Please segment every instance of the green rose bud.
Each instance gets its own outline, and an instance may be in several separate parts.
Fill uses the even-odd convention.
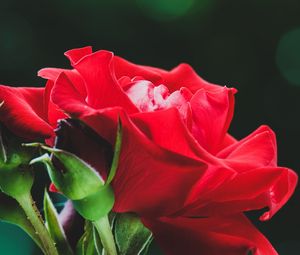
[[[55,148],[51,148],[39,143],[27,144],[27,146],[37,146],[48,152],[40,157],[34,159],[29,163],[41,162],[45,164],[51,180],[58,190],[65,195],[68,199],[72,200],[75,209],[85,218],[92,221],[95,221],[108,214],[108,212],[112,209],[114,202],[114,194],[110,184],[116,172],[117,167],[120,154],[122,136],[121,125],[119,122],[114,153],[110,170],[106,183],[104,181],[98,172],[89,164],[74,154],[64,150]],[[52,154],[51,158],[48,153]]]
[[[7,130],[1,126],[0,133],[0,187],[1,191],[14,198],[19,197],[26,193],[30,193],[31,188],[33,184],[33,175],[32,171],[29,166],[30,159],[31,159],[36,151],[31,148],[26,148],[22,147],[22,141]]]

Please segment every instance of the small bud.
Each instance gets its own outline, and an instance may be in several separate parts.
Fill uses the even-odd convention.
[[[29,162],[35,153],[35,151],[31,148],[26,148],[22,147],[22,140],[14,135],[8,130],[2,126],[0,126],[0,188],[3,192],[12,197],[16,198],[25,193],[29,193],[33,184],[33,175],[31,170],[29,167]]]
[[[28,144],[25,146],[39,147],[48,152],[41,156],[32,160],[30,164],[41,162],[45,164],[49,175],[52,182],[59,191],[72,201],[75,209],[86,219],[94,221],[108,214],[108,212],[112,209],[114,202],[114,194],[110,184],[113,179],[117,169],[121,149],[122,131],[121,124],[119,122],[114,153],[109,174],[106,183],[104,181],[96,169],[73,153],[57,148],[52,148],[38,143]],[[51,152],[51,157],[47,154]]]
[[[80,159],[75,155],[71,153],[62,150],[50,148],[46,146],[42,145],[41,146],[43,149],[49,152],[52,152],[54,157],[58,160],[63,169],[57,169],[52,162],[50,155],[46,153],[39,157],[32,160],[30,164],[41,162],[45,164],[49,175],[51,180],[58,189],[67,197],[72,200],[77,200],[82,199],[96,192],[100,188],[104,185],[104,181],[98,173],[85,162]]]

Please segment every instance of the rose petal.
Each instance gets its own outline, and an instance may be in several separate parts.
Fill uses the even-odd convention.
[[[210,83],[201,78],[193,69],[191,66],[185,63],[182,63],[170,71],[169,72],[162,70],[158,70],[160,73],[162,77],[162,83],[166,85],[172,92],[178,90],[182,87],[185,87],[189,89],[192,93],[196,93],[199,89],[203,89],[206,91],[214,92],[215,90],[219,90],[221,86],[214,84]]]
[[[87,46],[87,47],[78,48],[67,51],[63,54],[70,60],[72,66],[73,66],[81,59],[85,56],[91,54],[92,54],[92,48],[91,46]]]
[[[268,241],[251,223],[243,214],[236,215],[225,217],[203,218],[163,218],[154,220],[150,219],[144,219],[143,221],[148,228],[153,232],[155,238],[166,255],[180,255],[184,254],[195,255],[247,255],[250,250],[253,255],[277,255],[276,251]]]
[[[56,128],[58,120],[63,119],[67,117],[50,99],[51,94],[54,84],[51,80],[48,80],[46,84],[45,91],[44,95],[45,109],[48,114],[47,119],[48,123],[54,128]]]
[[[227,163],[234,169],[239,172],[245,171],[251,169],[270,166],[272,167],[277,166],[277,153],[276,138],[274,132],[267,126],[261,126],[247,137],[229,146],[218,153],[216,157],[225,159]]]
[[[221,151],[231,145],[236,143],[237,141],[234,137],[227,133],[224,138],[222,142],[221,141],[219,148],[220,148],[220,152]]]
[[[62,110],[57,107],[52,101],[52,92],[54,85],[58,78],[61,73],[64,72],[68,78],[72,86],[80,96],[83,101],[87,94],[84,81],[80,75],[75,69],[71,70],[55,68],[45,68],[38,71],[38,75],[43,78],[48,79],[45,90],[45,102],[46,110],[48,114],[48,122],[55,128],[59,119],[63,119],[67,117]]]
[[[51,93],[51,99],[58,107],[69,115],[71,115],[77,117],[84,113],[86,110],[91,109],[88,105],[85,100],[85,97],[79,92],[77,88],[72,82],[68,76],[67,73],[63,72],[58,76]]]
[[[126,76],[130,78],[131,79],[137,76],[139,76],[146,80],[150,81],[155,84],[159,83],[162,79],[158,71],[161,69],[140,65],[138,65],[130,62],[120,57],[116,56],[115,56],[113,60],[114,68],[117,79],[122,78],[120,77]]]
[[[270,210],[264,213],[260,218],[260,220],[264,221],[268,220],[288,201],[294,192],[297,185],[298,179],[298,178],[297,174],[293,171],[289,169],[285,168],[285,169],[282,174],[282,177],[278,179],[277,183],[270,189],[269,198],[269,206]]]
[[[134,105],[130,100],[126,94],[121,88],[118,83],[113,72],[111,63],[113,58],[113,53],[106,51],[99,51],[89,55],[85,56],[78,62],[73,66],[82,76],[86,84],[87,93],[87,97],[86,101],[92,108],[98,109],[117,106],[124,107],[129,113],[138,112],[137,108]]]
[[[153,112],[147,112],[135,114],[130,117],[142,132],[152,141],[156,144],[168,150],[193,158],[199,158],[200,154],[203,160],[213,160],[210,154],[209,154],[201,148],[198,143],[194,138],[188,131],[181,118],[177,109],[173,108],[168,108],[170,109]]]
[[[192,117],[193,121],[192,132],[194,136],[203,147],[207,150],[213,154],[217,153],[220,149],[220,147],[228,129],[233,116],[234,104],[234,96],[235,90],[224,87],[220,87],[220,89],[214,92],[207,92],[203,89],[198,91],[193,97],[190,102],[192,111]]]
[[[114,59],[114,63],[116,75],[118,79],[124,76],[129,76],[127,77],[133,78],[136,76],[140,76],[144,78],[142,79],[148,80],[157,85],[163,84],[163,85],[167,86],[171,93],[178,90],[182,87],[186,87],[194,93],[199,89],[203,89],[206,91],[213,91],[218,90],[221,86],[214,84],[210,83],[201,78],[193,69],[190,65],[183,63],[174,68],[170,71],[165,70],[158,68],[148,66],[138,65],[130,62],[115,55]]]
[[[52,182],[49,187],[49,191],[51,192],[58,193],[60,192]]]
[[[9,129],[17,135],[21,137],[29,139],[48,138],[54,134],[51,126],[46,122],[47,118],[44,109],[44,104],[43,100],[44,94],[44,88],[23,88],[21,87],[17,88],[0,85],[0,102],[4,101],[3,104],[0,108],[0,121],[4,123]]]
[[[154,97],[154,84],[146,80],[142,80],[140,81],[134,82],[130,82],[130,87],[126,90],[126,94],[138,109],[142,112],[150,112],[155,110]]]
[[[51,81],[54,83],[55,83],[59,75],[63,72],[64,72],[73,85],[82,96],[83,97],[85,98],[87,95],[85,82],[84,81],[80,74],[79,74],[77,70],[73,69],[73,70],[64,69],[56,68],[43,68],[45,69],[41,69],[38,73],[38,76]]]
[[[213,192],[207,195],[203,194],[198,201],[194,203],[194,208],[190,207],[185,209],[185,214],[192,216],[205,216],[229,214],[246,211],[260,209],[268,207],[269,211],[265,213],[261,218],[261,220],[266,220],[272,217],[288,200],[292,194],[296,186],[297,180],[297,176],[291,169],[276,167],[278,168],[273,168],[261,168],[237,174],[231,181],[225,182]]]

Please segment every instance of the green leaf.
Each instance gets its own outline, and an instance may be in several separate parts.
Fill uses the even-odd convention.
[[[152,234],[149,229],[146,228],[142,223],[139,217],[134,214],[128,213],[123,214],[117,214],[115,221],[114,230],[116,242],[119,250],[119,255],[138,255],[142,254],[147,249],[149,244],[152,240]]]
[[[102,254],[102,250],[100,246],[96,247],[95,242],[94,231],[95,231],[93,226],[91,222],[87,221],[86,220],[85,227],[85,231],[84,233],[78,242],[76,248],[76,255],[100,255]],[[100,249],[101,249],[99,254],[97,248]]]
[[[12,198],[8,196],[3,193],[0,193],[0,220],[16,225],[23,229],[34,241],[39,247],[43,250],[41,241],[36,233],[35,229],[33,227],[22,209],[18,203]]]
[[[118,167],[120,155],[121,150],[123,133],[121,120],[119,118],[118,125],[116,139],[114,151],[114,154],[112,163],[108,178],[107,177],[106,185],[109,185],[113,179],[116,173],[116,171]]]
[[[84,250],[85,240],[85,236],[87,235],[83,234],[79,240],[76,246],[76,250],[75,253],[77,255],[85,255]]]
[[[63,228],[60,223],[58,219],[58,215],[56,210],[46,190],[45,189],[44,198],[44,210],[47,228],[53,240],[56,244],[57,249],[60,255],[61,254],[68,255],[72,255],[73,253],[71,248],[66,238]]]

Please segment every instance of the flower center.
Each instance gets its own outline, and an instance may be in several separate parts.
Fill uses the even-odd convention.
[[[128,96],[141,112],[149,112],[153,111],[162,110],[174,107],[178,109],[182,118],[186,119],[187,112],[189,105],[189,101],[192,95],[192,94],[187,88],[183,87],[179,90],[175,91],[170,94],[169,90],[166,86],[162,84],[155,86],[151,81],[145,80],[140,77],[135,77],[127,83],[123,88]]]

